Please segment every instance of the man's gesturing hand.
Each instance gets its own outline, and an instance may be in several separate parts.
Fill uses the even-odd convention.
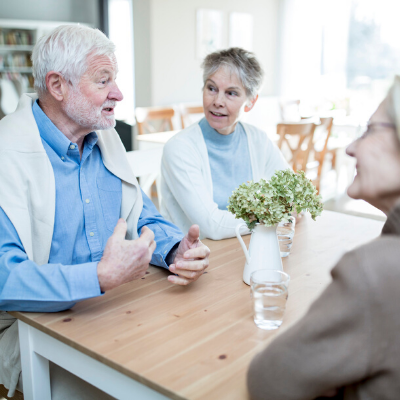
[[[156,246],[154,239],[154,233],[146,227],[143,227],[139,238],[135,240],[125,240],[127,228],[126,222],[122,219],[119,219],[112,235],[108,240],[101,261],[98,263],[97,272],[101,290],[106,291],[133,280],[141,278],[145,274]]]
[[[186,285],[198,279],[203,274],[204,270],[208,267],[209,263],[208,259],[210,252],[209,248],[202,243],[199,239],[199,225],[192,225],[189,230],[187,235],[182,240],[179,245],[174,261],[169,267],[170,271],[178,275],[179,276],[170,275],[167,279],[171,282],[180,285]]]

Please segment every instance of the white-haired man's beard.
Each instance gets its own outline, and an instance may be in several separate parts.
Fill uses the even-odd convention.
[[[64,110],[68,117],[80,126],[91,130],[89,131],[110,129],[116,126],[115,116],[113,115],[108,116],[102,115],[102,109],[109,107],[115,108],[116,101],[106,100],[101,107],[92,104],[82,93],[78,87],[72,89],[64,107]]]

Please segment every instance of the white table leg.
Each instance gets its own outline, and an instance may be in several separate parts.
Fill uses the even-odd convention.
[[[19,319],[18,323],[21,360],[23,383],[24,400],[51,400],[50,378],[49,367],[49,361],[35,352],[34,345],[31,335],[32,328],[20,320]]]
[[[168,397],[92,358],[19,320],[18,322],[23,382],[23,392],[25,400],[51,400],[49,365],[49,360],[103,391],[120,400],[142,399],[151,400],[167,400]]]

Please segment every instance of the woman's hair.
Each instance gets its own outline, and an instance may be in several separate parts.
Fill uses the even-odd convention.
[[[99,30],[80,25],[61,25],[46,35],[40,38],[34,48],[32,54],[32,59],[34,83],[35,89],[39,95],[44,94],[47,90],[45,78],[48,71],[55,71],[61,73],[66,81],[76,85],[87,69],[87,59],[89,55],[101,56],[103,55],[112,57],[115,51],[115,45]]]
[[[220,67],[225,67],[236,73],[246,91],[247,97],[254,98],[257,94],[262,84],[264,72],[260,64],[253,53],[237,47],[233,47],[228,49],[214,52],[206,56],[202,64],[203,72],[203,83],[205,84],[208,78],[216,72]]]
[[[397,134],[400,140],[400,76],[396,75],[394,79],[393,85],[392,85],[386,98],[384,101],[386,111],[392,121],[395,125]]]

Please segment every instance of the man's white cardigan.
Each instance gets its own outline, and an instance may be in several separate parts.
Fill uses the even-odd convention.
[[[244,220],[237,220],[230,212],[218,209],[218,205],[213,201],[213,186],[207,147],[200,126],[196,123],[183,130],[168,141],[164,147],[161,170],[161,212],[164,217],[172,222],[185,232],[193,224],[199,224],[201,237],[218,240],[235,236],[235,227]],[[279,149],[275,146],[263,131],[251,125],[242,123],[247,136],[253,180],[258,181],[263,178],[269,180],[276,171],[290,168]]]
[[[25,94],[21,97],[17,110],[0,121],[0,205],[14,226],[29,259],[40,265],[48,263],[53,233],[55,213],[55,182],[54,173],[49,159],[42,143],[37,125],[32,112],[32,105],[38,96]],[[98,131],[98,144],[105,167],[111,172],[122,180],[122,200],[120,216],[128,222],[127,239],[137,239],[137,223],[142,210],[143,202],[139,185],[131,169],[125,154],[125,150],[116,131],[112,129],[107,131]],[[10,389],[9,395],[12,396],[21,370],[19,356],[17,324],[8,313],[0,312],[0,382]]]

